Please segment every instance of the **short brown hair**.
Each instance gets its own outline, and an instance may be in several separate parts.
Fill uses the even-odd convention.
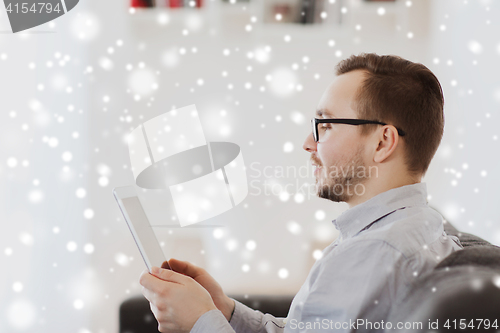
[[[373,53],[362,53],[343,60],[336,66],[336,76],[356,70],[364,70],[367,74],[362,86],[356,94],[356,101],[354,106],[360,118],[385,122],[403,130],[406,134],[402,138],[406,145],[406,155],[405,161],[411,175],[425,174],[432,159],[440,144],[444,129],[444,99],[441,85],[435,75],[423,64],[411,62],[398,56],[390,55],[379,56]],[[368,134],[375,129],[377,125],[367,125],[360,128],[362,136]]]

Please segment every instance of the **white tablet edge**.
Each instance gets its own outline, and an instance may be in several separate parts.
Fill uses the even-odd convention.
[[[160,267],[166,259],[155,235],[150,225],[146,215],[135,190],[134,186],[126,186],[122,187],[118,187],[113,189],[114,196],[127,224],[135,242],[150,273],[152,266]],[[136,198],[141,210],[140,214],[142,213],[144,220],[148,225],[140,224],[142,221],[132,221],[132,220],[122,200],[128,198]],[[154,256],[157,258],[163,258],[162,262],[152,264],[147,252],[143,245],[143,241],[147,241],[151,250],[158,252]],[[143,238],[147,236],[147,239],[141,239],[140,234]],[[135,223],[140,223],[137,225],[133,224]]]

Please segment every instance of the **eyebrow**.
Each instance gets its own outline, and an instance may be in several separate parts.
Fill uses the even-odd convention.
[[[320,109],[316,110],[316,115],[319,117],[324,116],[322,115],[328,116],[334,118],[335,116],[334,117],[333,113],[326,109]]]

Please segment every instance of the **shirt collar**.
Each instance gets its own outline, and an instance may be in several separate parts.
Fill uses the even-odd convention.
[[[355,206],[345,211],[338,217],[332,221],[336,229],[340,231],[339,237],[343,240],[354,236],[370,224],[375,221],[399,209],[405,208],[410,206],[427,205],[427,190],[426,183],[420,182],[391,189],[375,196],[362,203]]]

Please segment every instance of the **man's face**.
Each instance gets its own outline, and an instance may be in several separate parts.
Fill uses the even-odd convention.
[[[318,124],[319,142],[314,141],[312,133],[305,140],[303,148],[311,154],[311,163],[317,166],[315,173],[318,196],[336,202],[347,202],[354,196],[364,192],[364,183],[367,179],[368,174],[365,144],[367,137],[361,136],[359,126],[344,124],[326,124]],[[364,78],[364,72],[358,70],[337,76],[324,92],[316,109],[322,111],[321,115],[315,114],[316,118],[324,119],[333,118],[359,118],[352,107],[355,100],[355,95]],[[365,173],[361,173],[364,167]]]

